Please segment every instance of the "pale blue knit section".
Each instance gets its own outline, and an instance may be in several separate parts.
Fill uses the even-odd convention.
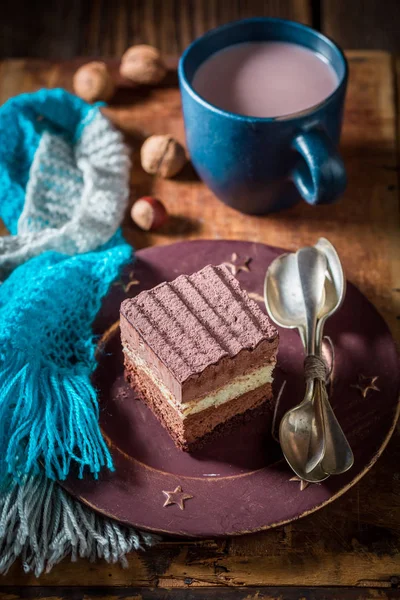
[[[24,206],[18,218],[17,235],[0,238],[0,280],[4,279],[14,268],[27,260],[48,250],[53,250],[72,255],[91,251],[111,238],[122,219],[127,204],[130,167],[130,157],[121,135],[101,113],[98,108],[92,108],[86,116],[86,107],[82,116],[87,123],[85,127],[76,126],[80,133],[79,137],[70,133],[56,134],[53,127],[43,131],[29,170],[29,179],[26,184]],[[0,173],[7,170],[0,162]]]
[[[83,124],[87,125],[98,112],[98,108],[88,104],[79,98],[61,89],[41,90],[32,94],[22,94],[7,101],[0,109],[0,215],[11,234],[17,234],[17,223],[25,202],[25,192],[33,159],[44,131],[48,131],[61,135],[68,141],[72,143],[80,136],[83,129]]]
[[[78,208],[81,199],[84,183],[83,173],[78,167],[74,154],[74,147],[63,138],[45,131],[42,136],[31,166],[29,180],[26,187],[26,199],[24,207],[18,220],[18,235],[25,234],[63,227],[70,221],[72,216]]]

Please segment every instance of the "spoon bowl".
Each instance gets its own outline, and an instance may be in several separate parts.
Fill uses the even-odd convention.
[[[354,456],[347,439],[335,415],[328,398],[325,386],[321,387],[321,396],[323,417],[325,425],[326,448],[325,453],[320,463],[320,467],[329,475],[345,473],[354,465]]]
[[[302,323],[304,315],[304,307],[302,304],[302,297],[299,277],[295,255],[293,254],[283,254],[272,262],[267,271],[264,283],[264,298],[268,313],[277,325],[286,328],[297,328],[298,323]]]
[[[318,460],[312,469],[307,469],[307,466],[319,452],[320,448],[314,449],[313,442],[319,439],[318,429],[322,416],[317,414],[321,403],[315,401],[315,389],[314,382],[308,382],[305,397],[302,403],[287,412],[282,419],[279,430],[279,437],[282,451],[289,465],[299,478],[306,481],[316,483],[324,480],[329,476],[322,468]]]
[[[280,327],[299,330],[300,337],[304,347],[306,343],[305,336],[305,309],[298,269],[296,255],[294,254],[283,254],[272,262],[267,271],[264,282],[264,299],[267,311],[272,320]],[[325,302],[325,291],[324,289],[319,309],[321,310]]]

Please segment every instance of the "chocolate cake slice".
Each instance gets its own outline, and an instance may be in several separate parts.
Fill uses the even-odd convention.
[[[191,276],[182,275],[170,283],[165,282],[122,303],[120,323],[126,378],[169,432],[177,446],[185,450],[194,450],[210,437],[218,434],[256,413],[256,409],[272,401],[272,377],[278,345],[278,333],[267,317],[241,287],[226,266],[207,266]]]

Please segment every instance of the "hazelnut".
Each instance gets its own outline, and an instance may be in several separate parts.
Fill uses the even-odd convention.
[[[114,84],[105,62],[94,61],[86,64],[79,68],[75,73],[73,79],[73,88],[76,94],[89,103],[97,101],[108,101],[112,96],[114,92]]]
[[[131,213],[132,220],[142,229],[146,231],[154,230],[162,226],[168,220],[168,214],[166,209],[160,200],[150,196],[146,196],[137,200],[132,206]]]
[[[121,59],[120,74],[134,83],[147,85],[152,84],[157,84],[165,77],[167,70],[160,53],[156,48],[148,45],[135,45],[127,49]]]
[[[153,135],[146,139],[141,148],[141,163],[143,168],[147,173],[154,174],[158,174],[164,178],[172,177],[178,173],[183,167],[187,161],[186,155],[183,146],[170,135]]]

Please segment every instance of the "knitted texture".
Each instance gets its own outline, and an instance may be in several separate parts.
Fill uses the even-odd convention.
[[[0,288],[0,481],[9,473],[16,477],[37,470],[41,462],[47,476],[56,479],[65,479],[74,460],[79,466],[81,477],[85,466],[96,475],[103,466],[112,467],[112,462],[98,425],[98,407],[95,392],[90,382],[90,376],[95,366],[95,360],[91,326],[110,283],[118,274],[120,265],[129,260],[132,251],[128,245],[122,244],[105,250],[67,258],[60,253],[48,252],[29,261],[15,270]]]
[[[46,90],[17,97],[7,102],[0,111],[0,131],[7,132],[7,144],[0,141],[0,215],[13,235],[0,239],[0,279],[4,278],[14,267],[46,250],[55,250],[71,255],[92,250],[111,238],[122,219],[128,197],[129,157],[121,135],[101,113],[97,107],[92,107],[76,97],[58,89],[50,91]]]
[[[0,572],[5,572],[18,555],[23,557],[25,569],[39,574],[68,554],[117,560],[141,542],[137,533],[94,514],[67,496],[53,480],[66,478],[74,463],[80,477],[89,472],[96,477],[102,467],[112,468],[112,460],[98,425],[99,409],[90,377],[95,367],[95,341],[92,331],[92,324],[107,290],[123,264],[130,260],[132,251],[117,231],[127,204],[130,160],[121,136],[98,109],[62,90],[42,90],[14,98],[0,108],[0,214],[12,235],[0,239],[0,315],[0,489]]]
[[[43,572],[49,572],[53,566],[70,554],[72,561],[76,561],[78,557],[86,558],[93,562],[100,557],[110,563],[120,562],[124,568],[128,566],[126,555],[133,550],[141,549],[154,543],[159,538],[145,532],[139,532],[95,513],[72,498],[56,483],[39,474],[25,478],[20,486],[14,486],[8,493],[4,494],[0,506],[0,573],[5,573],[20,556],[25,573],[32,571],[37,577]]]

